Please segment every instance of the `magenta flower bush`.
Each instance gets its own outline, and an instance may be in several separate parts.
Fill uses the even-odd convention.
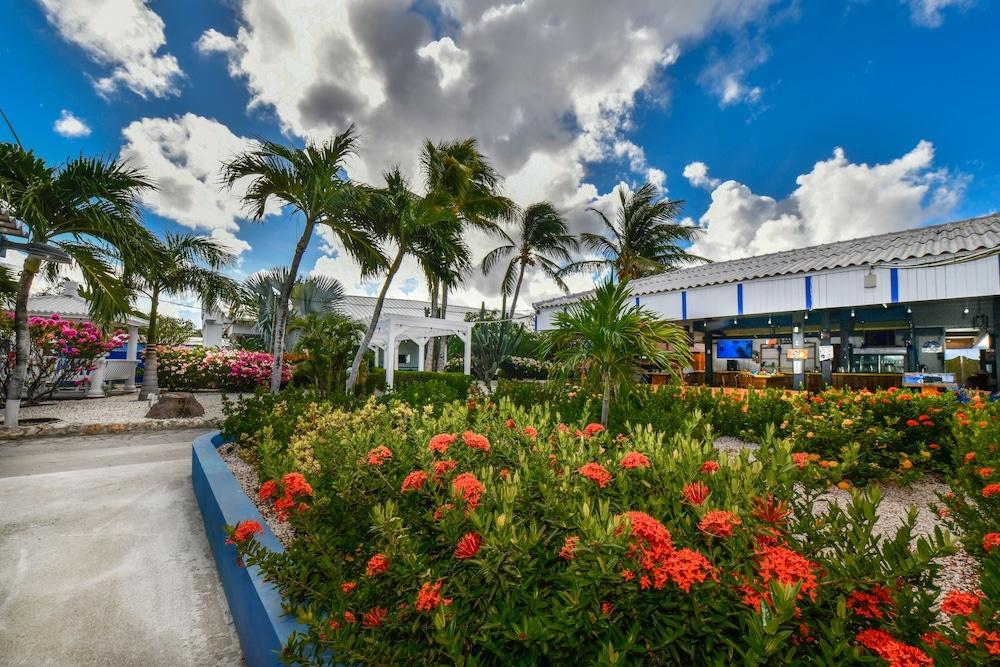
[[[163,389],[178,390],[220,389],[235,391],[253,391],[256,387],[269,385],[273,357],[270,353],[228,349],[169,347],[158,347],[158,383]],[[286,382],[292,378],[291,366],[285,363],[282,369],[282,381]]]

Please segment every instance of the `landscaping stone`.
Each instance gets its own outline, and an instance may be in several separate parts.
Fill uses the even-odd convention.
[[[199,417],[204,416],[205,410],[192,393],[184,392],[161,394],[158,401],[150,408],[144,417],[152,419],[170,419]]]

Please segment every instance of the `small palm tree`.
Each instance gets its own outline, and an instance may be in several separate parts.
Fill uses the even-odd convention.
[[[273,349],[274,324],[276,320],[278,296],[289,275],[288,267],[277,267],[256,273],[246,279],[239,287],[239,296],[231,312],[234,317],[254,317],[255,327],[262,338],[266,348]],[[305,278],[297,278],[294,282],[289,298],[285,320],[322,315],[333,312],[345,293],[339,280],[324,276],[310,276]]]
[[[157,240],[140,222],[138,199],[141,193],[154,187],[142,172],[116,160],[81,156],[69,160],[56,169],[19,145],[0,143],[0,202],[20,223],[31,243],[56,246],[70,257],[84,276],[92,318],[109,323],[132,312],[130,293],[117,275],[113,265],[124,258],[137,264],[152,264],[160,259],[162,249]],[[15,368],[6,387],[5,425],[9,428],[17,427],[20,400],[27,371],[30,344],[27,313],[27,303],[33,281],[46,260],[41,255],[28,253],[19,276],[14,312],[15,328]],[[51,278],[56,274],[56,264],[48,263],[45,267]]]
[[[602,211],[592,207],[587,209],[598,215],[607,231],[607,235],[581,233],[581,242],[584,247],[600,255],[600,259],[579,261],[565,267],[560,273],[564,276],[568,273],[598,271],[610,268],[620,280],[630,280],[668,271],[684,264],[706,260],[686,251],[680,244],[693,242],[700,230],[696,227],[676,223],[685,202],[660,198],[657,186],[647,183],[634,192],[619,191],[619,205],[613,221]]]
[[[243,199],[251,220],[260,220],[264,217],[269,201],[276,200],[303,215],[304,223],[285,281],[280,290],[275,314],[273,343],[274,363],[272,370],[271,391],[276,393],[280,387],[283,350],[289,301],[303,255],[307,248],[316,224],[327,224],[343,244],[347,252],[357,260],[364,270],[371,270],[386,263],[369,230],[357,227],[356,218],[346,214],[356,205],[358,190],[346,178],[344,170],[346,160],[357,148],[353,125],[344,132],[321,144],[310,144],[301,149],[261,140],[255,149],[239,155],[223,165],[223,182],[231,188],[244,178],[252,179]]]
[[[138,264],[129,257],[124,263],[123,282],[133,290],[148,297],[150,301],[144,358],[143,381],[138,400],[147,400],[149,395],[158,393],[157,374],[157,345],[159,341],[159,303],[161,297],[191,294],[199,297],[205,310],[212,310],[221,302],[231,303],[236,299],[238,288],[236,281],[219,273],[219,269],[233,262],[236,257],[214,240],[189,234],[168,233],[163,240],[165,251],[161,261],[151,264]]]
[[[518,241],[501,231],[505,244],[493,249],[483,258],[481,266],[484,275],[488,275],[500,262],[508,259],[501,285],[501,291],[505,300],[507,296],[513,294],[509,310],[510,316],[514,316],[525,271],[528,266],[539,266],[544,273],[555,281],[562,290],[569,291],[560,275],[561,267],[559,263],[569,264],[572,258],[569,252],[578,250],[578,240],[568,232],[567,224],[550,202],[540,202],[528,206],[521,214],[518,220]],[[501,319],[507,315],[505,307],[501,313]]]
[[[679,326],[659,320],[644,308],[631,304],[632,294],[626,279],[616,284],[609,281],[598,287],[593,295],[585,298],[565,312],[556,313],[552,321],[556,328],[545,335],[542,346],[543,354],[553,357],[563,375],[583,372],[592,380],[598,382],[603,391],[601,423],[607,425],[611,396],[620,392],[623,385],[634,381],[641,369],[640,362],[645,361],[676,375],[691,361],[687,333]]]

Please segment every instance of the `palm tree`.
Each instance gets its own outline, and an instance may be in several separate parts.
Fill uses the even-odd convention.
[[[602,256],[601,259],[579,261],[565,267],[560,273],[564,276],[568,273],[598,271],[609,268],[622,280],[635,279],[671,270],[683,264],[707,260],[687,252],[679,244],[693,242],[700,229],[675,222],[680,215],[684,201],[659,198],[659,189],[648,182],[633,193],[619,188],[619,205],[613,221],[602,211],[592,207],[587,209],[598,215],[607,231],[607,236],[591,233],[581,233],[581,241],[584,247]]]
[[[31,243],[55,246],[68,255],[80,270],[87,285],[91,315],[98,321],[109,322],[131,313],[130,294],[116,274],[113,264],[125,257],[138,264],[157,262],[162,250],[157,240],[140,222],[138,198],[142,192],[154,187],[142,172],[116,160],[81,156],[69,160],[57,168],[48,166],[44,161],[19,145],[1,143],[0,148],[0,202],[19,222]],[[27,317],[27,303],[33,281],[48,257],[29,252],[24,261],[19,279],[14,311],[15,329],[15,368],[6,387],[5,425],[9,428],[17,427],[20,400],[27,371],[30,342]],[[44,267],[51,276],[55,275],[57,266],[50,262]]]
[[[527,266],[539,266],[546,275],[555,280],[560,289],[569,292],[559,273],[561,268],[558,262],[571,263],[570,252],[578,250],[578,240],[569,233],[566,222],[551,203],[542,201],[528,206],[521,214],[517,223],[519,240],[515,241],[506,232],[500,232],[506,243],[490,251],[484,258],[481,265],[484,275],[488,275],[501,261],[508,259],[501,285],[501,291],[505,300],[508,295],[513,294],[510,306],[510,318],[514,316],[525,271]],[[505,307],[501,313],[501,318],[507,317]]]
[[[408,184],[397,167],[383,175],[387,186],[370,194],[366,206],[359,210],[359,216],[366,219],[365,225],[373,229],[378,236],[395,247],[395,253],[387,269],[368,327],[355,355],[347,378],[345,391],[349,395],[353,392],[362,360],[376,329],[388,290],[406,254],[427,258],[438,258],[451,255],[450,244],[465,244],[461,239],[461,222],[449,205],[450,201],[438,191],[432,191],[420,198],[409,190]]]
[[[157,374],[157,345],[159,341],[159,303],[162,296],[193,294],[199,296],[204,310],[213,310],[218,303],[235,301],[239,284],[217,271],[235,260],[235,256],[214,240],[189,234],[177,234],[168,232],[163,241],[165,252],[161,260],[151,265],[140,265],[128,257],[124,263],[123,282],[133,290],[148,297],[150,302],[144,359],[143,381],[138,400],[147,400],[149,395],[158,393]]]
[[[287,267],[277,267],[256,273],[246,279],[239,287],[239,297],[230,314],[236,317],[251,316],[255,319],[255,327],[263,339],[266,348],[273,349],[274,324],[277,319],[277,296],[290,275]],[[289,298],[285,320],[326,314],[333,311],[344,296],[343,287],[338,280],[325,276],[310,276],[295,279]]]
[[[611,395],[619,393],[625,383],[634,381],[635,375],[641,370],[640,361],[644,360],[674,374],[690,363],[689,341],[685,330],[674,324],[660,321],[645,308],[631,304],[632,296],[627,279],[615,284],[609,281],[598,287],[592,296],[587,297],[564,312],[556,313],[552,321],[556,328],[546,334],[542,344],[543,354],[552,356],[559,365],[563,375],[582,372],[599,383],[603,391],[601,423],[607,425]]]
[[[237,156],[223,165],[223,182],[231,189],[241,179],[250,178],[251,182],[243,198],[250,219],[259,221],[264,217],[269,201],[276,200],[304,216],[304,226],[294,251],[290,267],[279,294],[275,314],[273,344],[274,361],[272,370],[271,391],[276,393],[280,387],[282,358],[289,301],[302,258],[317,224],[327,224],[349,252],[366,271],[384,265],[386,260],[376,247],[369,230],[355,226],[356,219],[345,214],[356,204],[357,190],[346,178],[344,170],[346,158],[354,152],[356,145],[354,126],[322,144],[310,144],[301,149],[261,140],[256,148]]]

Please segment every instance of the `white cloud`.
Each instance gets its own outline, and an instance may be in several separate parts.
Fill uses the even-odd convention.
[[[353,177],[375,184],[386,165],[399,164],[411,177],[417,173],[419,146],[424,139],[441,140],[473,136],[506,178],[506,192],[522,205],[545,198],[570,213],[575,232],[594,223],[576,210],[593,202],[599,193],[585,178],[587,163],[612,160],[623,161],[636,176],[663,184],[666,174],[647,163],[641,148],[626,139],[638,95],[657,86],[661,73],[679,58],[682,46],[696,41],[720,25],[730,29],[763,14],[771,0],[689,0],[665,5],[657,0],[610,3],[605,0],[544,0],[516,3],[493,3],[482,0],[443,0],[445,35],[440,34],[404,0],[303,0],[291,6],[263,0],[242,0],[239,27],[231,37],[209,30],[197,44],[202,52],[224,52],[230,73],[245,81],[251,95],[250,109],[273,110],[286,134],[320,140],[354,122],[360,127],[361,153],[349,168]],[[475,275],[465,286],[471,300],[481,294],[496,295],[497,279]],[[490,245],[487,241],[470,241],[478,257]]]
[[[81,119],[76,116],[70,111],[63,109],[59,118],[55,122],[53,126],[54,131],[62,136],[72,138],[89,136],[91,133],[91,128]]]
[[[815,163],[810,172],[797,177],[795,190],[784,200],[753,193],[746,185],[733,181],[722,182],[712,193],[712,203],[699,222],[707,231],[693,248],[694,252],[715,261],[791,249],[915,227],[948,213],[961,197],[967,179],[933,167],[934,148],[930,142],[922,141],[912,150],[889,163],[869,165],[849,162],[842,148],[835,149],[832,158]]]
[[[175,118],[144,118],[133,122],[122,131],[125,141],[119,156],[134,166],[142,168],[159,186],[158,190],[145,192],[142,203],[155,213],[194,230],[208,232],[211,237],[222,242],[235,252],[250,250],[249,244],[236,237],[244,211],[240,202],[246,188],[225,189],[220,182],[220,167],[222,162],[251,147],[253,143],[250,139],[234,135],[224,124],[189,113]],[[268,209],[268,215],[280,213],[277,203]]]
[[[183,74],[175,57],[169,53],[157,54],[166,43],[163,20],[148,5],[146,0],[38,0],[44,9],[48,21],[56,27],[63,39],[80,47],[93,62],[112,68],[111,73],[94,81],[95,88],[101,95],[110,95],[120,86],[124,86],[144,98],[151,96],[159,98],[178,93],[177,85]]]
[[[964,11],[976,4],[976,0],[900,0],[910,5],[911,15],[911,20],[917,25],[930,28],[936,28],[944,23],[944,11],[952,7],[956,8],[960,11]]]
[[[683,175],[694,187],[700,187],[715,188],[720,184],[720,179],[708,177],[708,167],[704,162],[698,161],[694,161],[684,166]]]

